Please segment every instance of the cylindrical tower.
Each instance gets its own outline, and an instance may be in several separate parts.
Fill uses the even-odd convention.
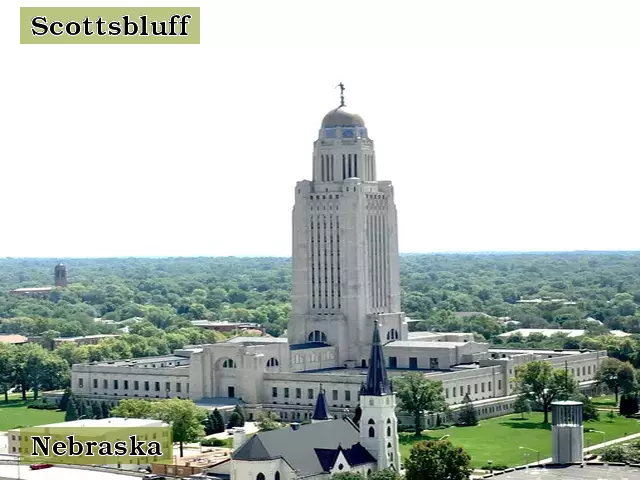
[[[581,463],[583,458],[583,403],[574,401],[558,401],[552,403],[551,407],[552,411],[552,436],[553,452],[552,461],[556,464],[564,464]]]
[[[54,274],[55,286],[64,288],[67,287],[67,270],[65,264],[60,263],[55,266],[54,270]]]

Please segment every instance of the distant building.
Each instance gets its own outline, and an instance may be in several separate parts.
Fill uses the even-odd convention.
[[[501,338],[506,339],[514,335],[520,335],[524,338],[526,338],[532,334],[541,334],[546,337],[550,337],[556,334],[562,334],[571,338],[583,336],[587,333],[587,330],[581,329],[551,329],[521,328],[498,335]],[[608,333],[618,337],[623,337],[630,336],[631,334],[618,330],[612,330]]]
[[[16,334],[8,334],[4,335],[0,335],[0,344],[23,344],[28,342],[28,338],[24,336]]]
[[[74,343],[78,345],[96,345],[101,341],[105,339],[112,338],[116,338],[120,335],[110,334],[96,334],[98,335],[93,335],[73,337],[62,337],[53,339],[54,345],[53,343],[54,349],[65,343]]]
[[[255,323],[243,322],[214,321],[206,320],[192,320],[192,325],[205,329],[223,332],[243,331],[249,329],[256,329],[260,330],[261,328],[260,324]]]
[[[65,264],[59,263],[54,269],[54,278],[56,287],[66,288],[68,283],[67,278],[67,270]]]
[[[48,287],[29,287],[13,289],[9,291],[9,295],[22,296],[26,296],[34,298],[47,298],[55,288],[50,286]],[[66,266],[59,262],[54,269],[54,281],[55,287],[66,288],[68,284]]]

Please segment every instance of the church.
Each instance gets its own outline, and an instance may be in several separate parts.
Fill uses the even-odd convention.
[[[556,368],[569,369],[586,393],[596,388],[595,376],[600,363],[606,358],[606,351],[497,349],[476,341],[472,333],[409,332],[409,321],[401,310],[397,217],[392,182],[378,179],[375,146],[363,117],[346,109],[343,90],[339,106],[328,112],[322,119],[313,148],[312,179],[298,182],[294,191],[292,312],[286,338],[236,336],[222,343],[192,346],[177,350],[170,355],[73,365],[72,387],[75,394],[86,399],[116,403],[123,398],[190,398],[202,406],[228,412],[238,403],[245,409],[248,421],[266,409],[277,413],[283,421],[294,424],[312,420],[320,397],[345,435],[341,447],[346,452],[358,442],[377,461],[397,465],[397,451],[392,441],[391,452],[378,434],[380,418],[396,419],[385,412],[394,398],[386,378],[417,370],[430,379],[442,382],[446,401],[454,413],[467,394],[475,404],[480,419],[512,412],[515,400],[513,380],[520,366],[533,360],[546,360]],[[376,410],[373,441],[368,435],[369,427],[356,429],[343,420],[352,416],[357,406]],[[272,457],[275,451],[269,438],[285,433],[270,433],[257,449]],[[338,445],[323,443],[314,447],[331,450],[314,468],[333,459]],[[312,424],[290,433],[303,439],[308,431],[322,432],[325,426]],[[398,422],[412,424],[412,418],[399,411]],[[437,416],[426,414],[426,426],[437,423]],[[363,383],[369,385],[372,375],[377,379],[368,390],[360,391]],[[384,346],[385,360],[377,343],[378,337]],[[341,453],[347,465],[350,453]]]
[[[367,377],[360,390],[360,398],[362,413],[358,426],[351,418],[335,419],[330,415],[324,390],[320,387],[310,424],[293,423],[288,427],[256,434],[243,444],[233,453],[231,463],[231,480],[299,479],[329,479],[332,474],[347,471],[362,473],[368,477],[374,470],[387,468],[398,470],[400,463],[395,396],[386,371],[383,349],[377,324],[375,323]]]

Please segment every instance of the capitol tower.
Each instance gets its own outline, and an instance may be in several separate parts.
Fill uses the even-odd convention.
[[[344,87],[341,83],[341,106],[326,114],[314,145],[312,179],[297,182],[293,215],[293,270],[292,315],[288,330],[288,344],[323,343],[337,346],[340,366],[367,366],[374,323],[378,322],[382,341],[407,339],[407,325],[401,309],[397,217],[391,182],[377,180],[376,156],[373,143],[362,117],[347,110],[344,99]]]

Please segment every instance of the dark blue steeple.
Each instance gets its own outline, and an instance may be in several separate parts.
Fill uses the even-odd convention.
[[[323,421],[332,420],[333,418],[329,413],[328,405],[326,399],[324,389],[321,383],[315,406],[314,413],[312,417],[312,421]]]
[[[370,396],[379,396],[392,394],[392,386],[387,375],[382,345],[377,321],[375,321],[368,373],[366,383],[362,386],[360,394]]]

